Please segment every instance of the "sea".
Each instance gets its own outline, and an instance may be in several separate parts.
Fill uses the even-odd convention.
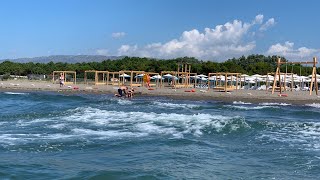
[[[114,97],[110,94],[70,94],[59,92],[9,92],[0,92],[0,179],[291,179],[320,179],[320,104],[295,105],[283,103],[259,103],[255,104],[239,101],[229,103],[212,100],[178,100],[165,97],[149,96],[136,96],[130,99]]]

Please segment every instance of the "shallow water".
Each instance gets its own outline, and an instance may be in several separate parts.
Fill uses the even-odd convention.
[[[300,106],[288,104],[265,103],[255,104],[243,102],[226,103],[213,101],[203,101],[173,100],[162,97],[135,97],[131,99],[116,98],[111,95],[68,95],[45,92],[28,92],[24,93],[8,92],[1,92],[0,97],[1,101],[0,128],[0,178],[5,179],[63,179],[67,178],[82,179],[86,178],[109,179],[129,179],[133,178],[146,179],[250,179],[318,179],[320,172],[320,104],[312,104]]]

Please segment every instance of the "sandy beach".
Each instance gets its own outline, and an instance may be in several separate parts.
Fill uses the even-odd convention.
[[[208,91],[205,89],[200,89],[194,88],[195,92],[184,92],[187,90],[192,90],[183,88],[179,89],[161,88],[156,88],[153,90],[149,90],[144,87],[135,87],[135,94],[138,96],[163,96],[175,99],[200,100],[212,100],[228,102],[232,102],[237,101],[255,103],[277,103],[300,104],[305,104],[320,103],[320,96],[317,96],[314,91],[311,96],[308,91],[287,91],[282,94],[287,94],[287,97],[280,97],[278,91],[271,95],[271,91],[259,90],[237,90],[230,92],[218,92],[211,89]],[[64,87],[60,87],[59,84],[55,84],[50,81],[41,81],[19,80],[10,80],[6,81],[0,81],[0,89],[2,92],[9,91],[49,91],[63,93],[78,93],[113,94],[117,93],[117,86],[105,85],[95,85],[79,84],[65,85]]]

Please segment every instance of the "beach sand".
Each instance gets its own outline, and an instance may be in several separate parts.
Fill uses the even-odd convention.
[[[299,104],[307,104],[320,103],[320,96],[316,95],[315,90],[310,96],[308,91],[286,91],[282,93],[287,95],[287,97],[280,97],[278,91],[271,95],[271,91],[259,90],[235,90],[231,92],[219,92],[211,90],[193,88],[196,92],[184,92],[187,90],[192,90],[183,88],[179,89],[161,88],[156,88],[153,90],[149,90],[144,87],[135,87],[135,94],[138,96],[163,96],[175,99],[200,100],[211,100],[229,102],[239,101],[243,102],[258,103],[276,103]],[[62,88],[58,83],[54,84],[50,81],[41,81],[19,80],[10,80],[6,81],[0,81],[0,89],[2,92],[7,91],[49,91],[63,93],[84,93],[107,94],[113,94],[117,93],[117,86],[105,85],[96,85],[79,84],[73,85],[75,84],[66,85]]]

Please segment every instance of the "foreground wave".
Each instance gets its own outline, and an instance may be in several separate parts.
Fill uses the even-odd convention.
[[[171,179],[190,178],[204,179],[221,178],[267,178],[294,179],[317,178],[319,170],[320,154],[320,132],[319,109],[317,105],[296,106],[289,104],[265,103],[255,104],[238,101],[230,104],[212,101],[198,101],[174,100],[157,97],[137,97],[131,100],[115,98],[110,95],[74,95],[70,96],[53,93],[0,93],[0,98],[4,100],[0,107],[6,109],[6,113],[0,113],[0,176],[6,178],[80,178],[167,178]]]

